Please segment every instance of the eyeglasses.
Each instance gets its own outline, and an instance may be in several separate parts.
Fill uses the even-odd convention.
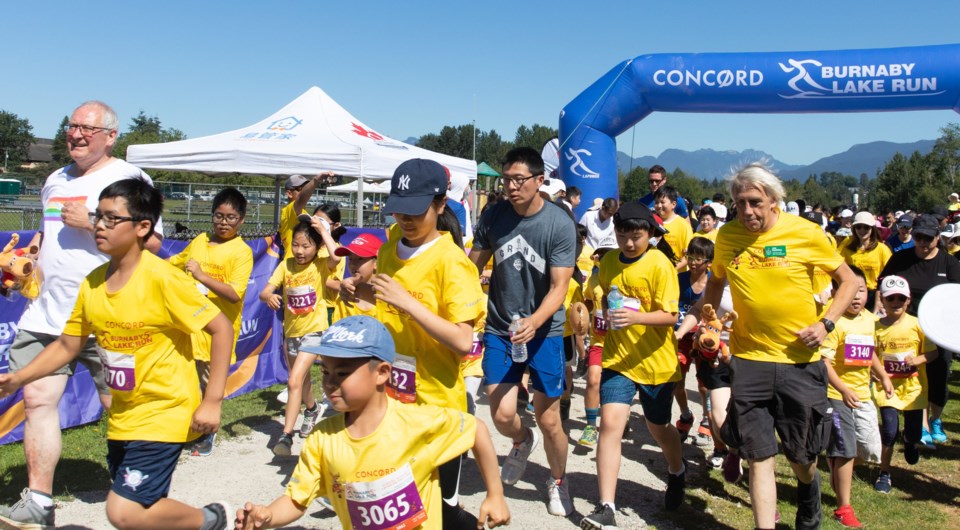
[[[225,215],[221,213],[217,212],[213,214],[213,220],[216,222],[221,222],[225,221],[230,224],[233,224],[239,221],[242,217],[239,215],[233,214],[229,214]]]
[[[106,131],[111,130],[110,128],[93,126],[82,124],[71,123],[64,126],[63,130],[67,134],[71,134],[79,129],[81,133],[84,137],[91,137],[99,131]]]
[[[698,265],[709,262],[710,260],[706,258],[689,258],[688,256],[687,260],[688,264],[697,265]]]
[[[117,216],[110,214],[105,214],[101,212],[92,212],[88,214],[91,224],[95,226],[102,220],[105,228],[112,229],[119,223],[128,221],[132,222],[141,220],[136,218],[128,216]]]
[[[648,183],[652,185],[659,184],[665,181],[663,180],[665,179],[650,179],[649,178]]]
[[[513,176],[515,177],[507,176],[500,178],[501,185],[505,188],[512,186],[514,186],[518,188],[523,186],[526,182],[539,176],[543,173],[535,175],[527,176]]]

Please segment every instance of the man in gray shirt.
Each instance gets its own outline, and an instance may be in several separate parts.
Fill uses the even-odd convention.
[[[505,460],[501,472],[503,482],[514,485],[523,475],[529,455],[538,444],[540,436],[535,430],[524,428],[517,412],[518,385],[525,370],[529,370],[534,393],[533,403],[552,477],[547,483],[548,513],[567,517],[573,510],[565,475],[567,452],[567,436],[561,424],[559,401],[564,389],[564,348],[562,339],[565,316],[563,304],[575,266],[576,228],[570,216],[558,206],[543,199],[538,191],[544,180],[544,164],[539,153],[529,148],[516,148],[506,155],[502,168],[502,183],[508,200],[499,202],[487,210],[476,225],[470,258],[480,271],[493,256],[494,266],[490,282],[488,312],[484,341],[483,369],[494,422],[498,432],[513,439],[514,447]],[[511,354],[513,344],[527,346],[527,360],[515,363]],[[519,315],[519,329],[511,333],[509,329],[513,315]]]

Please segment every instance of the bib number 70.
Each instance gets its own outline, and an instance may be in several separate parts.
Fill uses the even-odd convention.
[[[389,499],[381,506],[377,504],[370,506],[357,506],[361,520],[361,524],[365,527],[373,525],[379,526],[388,523],[394,522],[409,514],[411,508],[410,504],[406,501],[406,494],[401,494],[394,499]]]

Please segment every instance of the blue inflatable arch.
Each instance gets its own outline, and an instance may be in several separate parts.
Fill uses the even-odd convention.
[[[818,113],[952,109],[960,113],[960,44],[884,49],[802,52],[684,54],[643,55],[619,64],[581,93],[561,111],[559,127],[560,151],[560,175],[567,185],[575,185],[583,189],[583,199],[576,213],[578,217],[593,203],[593,198],[617,196],[616,137],[655,111],[714,113]]]

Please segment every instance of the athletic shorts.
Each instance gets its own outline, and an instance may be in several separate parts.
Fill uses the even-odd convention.
[[[683,375],[685,375],[689,372],[691,364],[693,364],[693,360],[691,356],[691,352],[693,348],[693,333],[688,333],[678,341],[678,345],[677,354],[680,367]]]
[[[731,384],[729,367],[728,363],[721,360],[715,368],[712,360],[698,359],[696,365],[696,376],[698,380],[703,386],[709,390],[713,390],[721,388],[729,388]]]
[[[858,453],[857,449],[856,422],[852,409],[841,400],[828,398],[833,409],[832,414],[832,428],[826,452],[827,456],[833,458],[855,458]]]
[[[107,464],[112,481],[111,490],[126,499],[136,502],[148,508],[161,499],[167,497],[170,489],[173,473],[185,444],[142,441],[124,441],[108,440]]]
[[[514,363],[510,352],[512,344],[508,337],[487,333],[483,335],[484,351],[482,366],[486,385],[507,384],[518,384],[521,380],[524,371],[529,370],[531,383],[534,389],[551,398],[561,397],[565,387],[565,367],[563,338],[559,336],[533,339],[527,343],[528,359],[522,363]]]
[[[603,345],[591,345],[588,350],[587,355],[587,363],[588,367],[597,366],[602,366],[602,361]]]
[[[749,460],[760,460],[776,455],[778,451],[777,434],[787,460],[802,465],[811,464],[825,448],[829,439],[832,420],[832,410],[826,395],[827,379],[825,364],[820,361],[796,364],[754,361],[735,357],[731,361],[731,398],[727,420],[721,428],[722,439],[730,446],[739,450],[740,456]]]
[[[58,336],[41,333],[36,333],[20,329],[9,349],[9,368],[11,373],[21,370],[41,353],[45,348],[56,340]],[[95,347],[95,339],[89,338],[74,361],[56,370],[51,374],[61,374],[71,376],[76,372],[76,366],[78,362],[84,365],[92,377],[99,394],[110,395],[110,389],[105,380],[103,366]]]
[[[635,382],[617,371],[604,369],[601,375],[600,390],[600,398],[601,406],[613,403],[632,405],[634,395],[638,393],[645,420],[655,425],[667,425],[671,423],[671,415],[675,382],[664,383],[657,385],[646,385]]]

